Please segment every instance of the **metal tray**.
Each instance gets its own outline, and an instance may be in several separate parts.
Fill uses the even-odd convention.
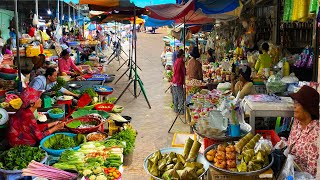
[[[225,134],[221,136],[208,136],[200,133],[197,129],[196,124],[192,126],[194,132],[201,137],[206,138],[212,139],[214,140],[227,142],[228,141],[236,141],[240,139],[250,132],[252,128],[251,127],[249,124],[245,123],[241,124],[240,123],[241,135],[238,137],[232,137],[227,135],[227,132],[223,133]]]
[[[206,149],[205,148],[204,155],[205,159],[208,161],[210,166],[214,168],[214,169],[224,173],[234,175],[247,176],[251,176],[258,175],[266,171],[271,167],[274,162],[274,158],[273,154],[268,155],[270,164],[267,166],[261,169],[256,171],[246,172],[237,172],[231,171],[224,169],[219,168],[215,166],[209,161],[207,160],[206,156],[207,152],[211,150],[212,149],[216,149],[219,144],[215,144],[210,146]]]

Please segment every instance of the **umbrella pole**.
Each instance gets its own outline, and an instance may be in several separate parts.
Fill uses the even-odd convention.
[[[137,52],[136,41],[137,37],[136,32],[136,7],[134,7],[134,23],[133,28],[132,43],[134,43],[134,61],[132,58],[131,68],[130,66],[131,70],[133,65],[132,63],[134,63],[134,70],[135,76],[134,74],[134,79],[132,79],[117,99],[115,103],[117,103],[117,102],[122,96],[132,83],[134,83],[134,97],[137,98],[140,94],[142,92],[147,103],[149,108],[151,109],[151,106],[145,91],[143,83],[138,75],[137,70]],[[141,91],[138,96],[137,93],[137,83],[139,84]],[[133,52],[133,49],[132,50]]]
[[[18,75],[18,91],[21,92],[22,92],[22,88],[21,73],[20,55],[19,43],[19,39],[18,22],[18,11],[17,0],[14,0],[15,12],[14,11],[15,17],[15,23],[16,29],[15,27],[16,39],[17,56]]]

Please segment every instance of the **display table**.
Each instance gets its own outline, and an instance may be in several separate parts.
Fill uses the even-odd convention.
[[[249,123],[252,128],[252,133],[255,134],[255,118],[258,117],[293,117],[294,112],[293,111],[293,102],[291,98],[289,97],[281,97],[281,102],[253,102],[245,99],[243,105],[244,110],[250,117]]]

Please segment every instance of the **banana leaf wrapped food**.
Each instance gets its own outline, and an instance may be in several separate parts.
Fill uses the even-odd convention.
[[[176,162],[180,162],[184,165],[186,162],[185,158],[180,154],[177,154],[177,157],[178,161]]]
[[[184,168],[183,164],[181,162],[177,162],[179,163],[176,163],[174,167],[173,168],[173,169],[178,170],[183,170]]]
[[[154,164],[157,164],[160,159],[162,159],[162,156],[160,150],[155,153],[153,155],[150,159]]]
[[[243,150],[252,149],[254,149],[255,145],[259,140],[261,137],[261,135],[260,134],[256,134],[243,148]]]
[[[190,162],[195,162],[197,158],[199,152],[200,146],[201,148],[201,143],[197,141],[194,141],[194,142],[190,151],[187,161]]]
[[[167,171],[174,168],[175,165],[173,164],[168,164],[170,165],[166,165],[165,171]]]
[[[163,175],[162,176],[163,179],[166,180],[170,180],[168,179],[172,180],[175,179],[179,179],[179,176],[176,170],[175,169],[172,169],[165,171]]]
[[[247,149],[249,150],[245,150],[242,152],[242,156],[245,163],[249,163],[247,162],[251,161],[251,159],[255,156],[254,151],[253,149]]]
[[[190,138],[188,138],[184,146],[184,149],[183,156],[186,160],[188,157],[190,152],[194,142],[195,141]]]
[[[252,133],[250,131],[249,133],[237,142],[234,147],[235,147],[236,151],[239,153],[241,153],[242,150],[245,145],[254,137]]]
[[[237,166],[238,173],[239,172],[247,172],[247,164],[244,162],[243,162]]]
[[[150,170],[149,169],[150,174],[152,174],[154,176],[159,177],[160,175],[160,171],[158,169],[157,163],[154,163]]]
[[[196,173],[198,177],[206,171],[204,170],[206,169],[202,168],[198,170],[197,171]]]
[[[158,162],[158,168],[160,171],[164,171],[167,165],[166,164],[166,159],[160,159]]]

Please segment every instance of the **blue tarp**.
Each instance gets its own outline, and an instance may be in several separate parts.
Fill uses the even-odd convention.
[[[131,0],[129,1],[133,3],[138,7],[139,7],[143,8],[147,6],[155,5],[166,4],[176,4],[176,0]]]
[[[143,16],[142,18],[145,19],[145,23],[144,26],[149,27],[160,27],[170,25],[171,25],[175,22],[172,20],[159,20],[152,18],[151,18],[147,16]]]
[[[233,11],[235,9],[240,6],[239,1],[240,0],[195,0],[196,9],[202,9],[202,12],[206,14],[221,14],[227,12]]]

